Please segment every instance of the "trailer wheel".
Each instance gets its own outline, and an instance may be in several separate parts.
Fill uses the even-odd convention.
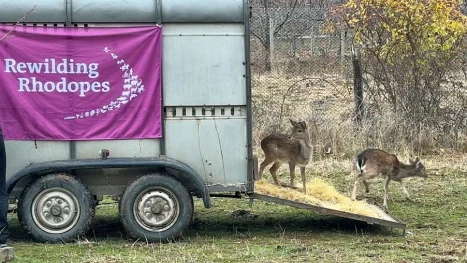
[[[122,198],[120,208],[120,215],[122,223],[128,234],[133,238],[151,242],[167,242],[181,235],[182,231],[186,228],[191,220],[193,213],[193,200],[186,188],[178,181],[167,175],[155,174],[139,177],[127,187]]]
[[[86,232],[89,228],[95,213],[93,198],[88,189],[76,178],[68,174],[50,174],[30,183],[23,191],[18,203],[18,218],[21,225],[26,232],[35,239],[41,242],[69,242]]]

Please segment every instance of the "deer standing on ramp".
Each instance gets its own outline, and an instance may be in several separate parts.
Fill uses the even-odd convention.
[[[261,178],[264,171],[265,167],[272,163],[274,163],[269,170],[273,178],[276,185],[281,186],[276,174],[277,171],[283,163],[288,163],[289,165],[291,181],[290,185],[291,189],[294,186],[295,166],[299,166],[303,185],[303,192],[306,193],[306,185],[305,166],[309,163],[312,152],[312,147],[311,145],[307,126],[305,121],[297,122],[290,119],[289,120],[293,127],[290,135],[274,133],[261,140],[261,147],[265,155],[265,160],[261,163],[259,173],[259,178]]]
[[[388,153],[379,149],[367,149],[357,155],[356,165],[359,172],[355,180],[351,197],[352,201],[356,199],[358,185],[361,181],[365,185],[366,193],[369,193],[369,185],[367,181],[381,175],[385,178],[383,207],[387,209],[388,188],[390,181],[395,181],[401,184],[403,193],[404,193],[407,199],[409,199],[409,194],[403,181],[404,178],[413,177],[421,177],[426,179],[428,176],[425,171],[425,167],[417,156],[415,160],[409,159],[409,164],[405,164],[399,161],[396,155]]]

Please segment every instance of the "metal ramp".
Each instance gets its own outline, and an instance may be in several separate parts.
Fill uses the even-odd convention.
[[[315,205],[307,204],[289,200],[271,196],[255,193],[251,196],[256,199],[289,206],[304,209],[308,209],[323,214],[331,215],[365,222],[369,224],[375,224],[395,228],[402,229],[405,233],[406,224],[394,217],[375,205],[369,204],[368,205],[372,210],[378,214],[382,218],[371,217],[347,212],[323,207]]]

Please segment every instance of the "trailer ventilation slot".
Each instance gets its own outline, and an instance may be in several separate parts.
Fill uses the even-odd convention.
[[[247,115],[246,106],[193,106],[191,107],[164,107],[164,117],[169,118],[198,118],[215,117],[234,118],[238,117],[245,118]]]
[[[17,28],[21,26],[41,27],[66,27],[66,24],[64,23],[19,23],[18,25],[17,23]],[[16,25],[16,23],[0,23],[3,25]]]
[[[74,23],[69,26],[70,27],[78,27],[82,28],[95,27],[123,27],[142,26],[155,25],[155,23],[129,23],[125,24],[111,23]],[[67,27],[67,23],[20,23],[16,25],[18,27],[22,26],[41,27]],[[15,23],[0,23],[2,25],[15,25],[17,24]]]

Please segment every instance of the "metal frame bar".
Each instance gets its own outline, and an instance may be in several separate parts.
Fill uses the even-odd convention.
[[[244,17],[245,35],[244,39],[245,47],[245,73],[246,89],[247,123],[247,138],[248,166],[247,178],[248,182],[247,193],[249,194],[254,192],[254,186],[253,147],[252,122],[252,101],[251,78],[251,72],[250,49],[250,15],[249,0],[244,0]]]
[[[162,25],[162,0],[156,0],[156,8],[157,24]]]
[[[210,193],[221,192],[245,192],[245,190],[247,186],[247,184],[241,184],[233,186],[234,185],[224,185],[214,184],[212,185],[208,185],[207,187]]]
[[[66,0],[66,26],[68,27],[72,27],[72,0]],[[70,159],[76,159],[76,143],[74,140],[70,140],[69,142],[70,148]]]
[[[72,26],[72,0],[66,0],[66,26]]]
[[[163,75],[161,71],[161,128],[161,133],[162,135],[160,139],[159,137],[159,155],[161,156],[165,156],[166,152],[165,120],[166,120],[164,112],[164,86]],[[156,16],[157,24],[162,26],[162,0],[156,0]]]
[[[388,214],[383,211],[375,206],[372,206],[373,210],[378,209],[380,213],[383,213],[393,220],[393,221],[377,218],[362,215],[341,211],[318,206],[293,201],[270,196],[255,193],[252,198],[289,206],[303,209],[307,209],[315,211],[324,214],[328,214],[360,221],[366,222],[369,224],[376,224],[395,228],[404,229],[406,228],[406,224],[398,220],[391,215]]]

